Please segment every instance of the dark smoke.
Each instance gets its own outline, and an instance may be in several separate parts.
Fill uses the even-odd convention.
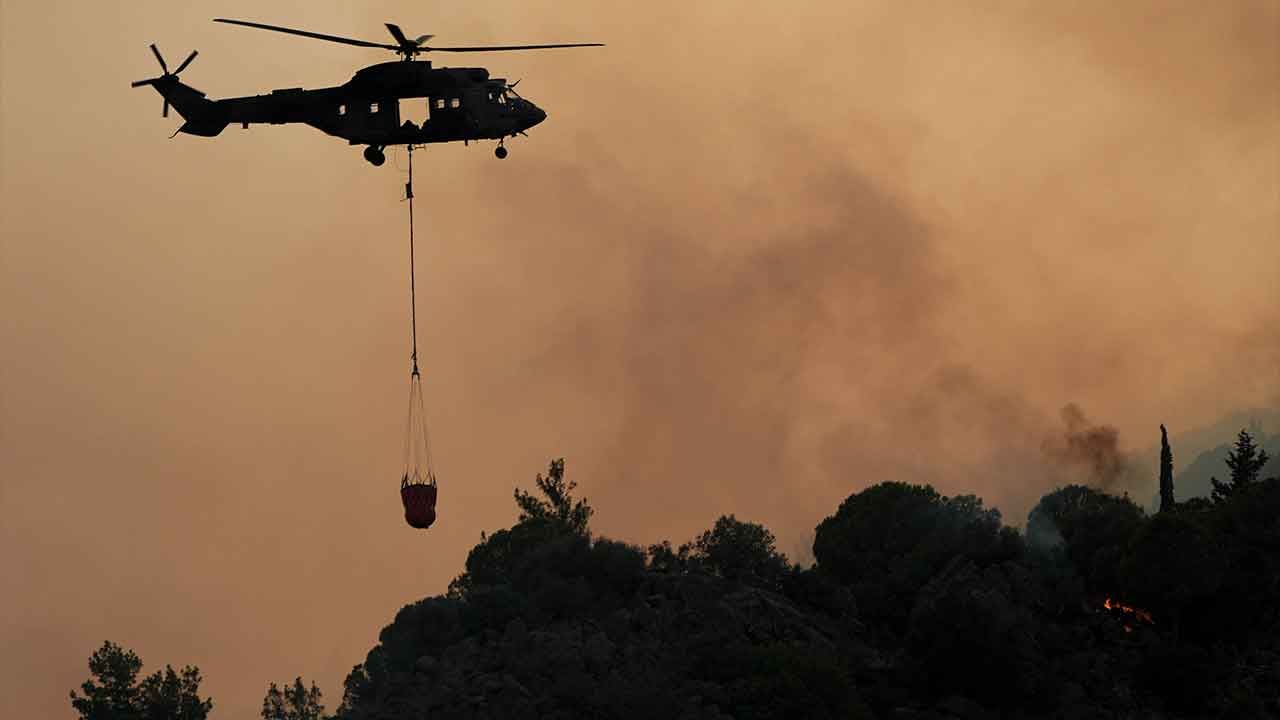
[[[1096,425],[1090,422],[1080,407],[1072,402],[1061,409],[1061,417],[1064,427],[1059,436],[1046,439],[1042,446],[1043,454],[1050,463],[1070,473],[1083,473],[1086,484],[1110,491],[1127,490],[1134,479],[1135,473],[1131,460],[1120,450],[1119,433],[1115,427],[1107,425]]]

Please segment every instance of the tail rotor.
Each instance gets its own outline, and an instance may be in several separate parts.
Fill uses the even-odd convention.
[[[193,50],[190,54],[174,71],[170,72],[164,59],[156,45],[152,43],[150,48],[162,69],[162,76],[132,82],[131,87],[135,88],[147,85],[155,85],[162,81],[175,78],[192,63],[198,54],[198,50]],[[163,106],[162,115],[167,118],[170,104],[166,96]]]

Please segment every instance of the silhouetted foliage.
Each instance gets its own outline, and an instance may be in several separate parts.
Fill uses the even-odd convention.
[[[1261,628],[1280,628],[1280,479],[1270,478],[1241,489],[1215,506],[1214,511],[1200,517],[1199,522],[1209,529],[1225,566],[1219,591],[1204,602],[1199,615],[1187,618],[1194,626],[1187,629],[1203,642],[1208,643],[1224,637],[1246,638]]]
[[[958,557],[922,589],[911,612],[907,646],[915,659],[921,691],[940,694],[958,693],[992,706],[1017,706],[1033,698],[1040,687],[1044,658],[1040,655],[1033,621],[1030,612],[1014,604],[1010,583],[995,565],[982,573],[970,559]]]
[[[1122,582],[1118,587],[1129,601],[1157,613],[1165,613],[1165,618],[1174,621],[1175,633],[1183,611],[1189,605],[1218,591],[1224,570],[1223,558],[1210,533],[1183,514],[1161,513],[1152,518],[1135,532],[1120,567]]]
[[[72,706],[83,720],[169,720],[173,718],[205,720],[213,705],[212,700],[199,698],[200,672],[193,666],[184,667],[180,673],[169,666],[146,677],[139,684],[137,677],[143,663],[135,653],[109,641],[90,656],[88,665],[92,678],[83,683],[78,694],[73,690],[70,695]]]
[[[783,578],[781,591],[784,596],[799,604],[819,611],[833,618],[860,626],[856,601],[851,590],[830,575],[816,568],[804,569],[794,566]]]
[[[790,566],[767,527],[725,515],[688,543],[653,542],[646,549],[591,535],[589,505],[576,499],[558,460],[533,492],[515,491],[520,517],[512,526],[481,537],[446,597],[429,597],[402,608],[347,679],[336,719],[363,720],[427,717],[599,718],[1094,717],[1267,717],[1280,710],[1280,480],[1250,481],[1216,503],[1188,501],[1149,518],[1128,499],[1077,485],[1044,496],[1029,517],[1026,540],[974,495],[946,498],[930,487],[886,482],[852,494],[814,532],[814,567]],[[280,717],[290,692],[272,686],[263,709]],[[129,681],[129,663],[115,671]],[[1103,608],[1104,597],[1125,607]]]
[[[1159,483],[1159,494],[1160,498],[1159,511],[1164,512],[1174,509],[1176,503],[1173,482],[1173,460],[1171,448],[1169,444],[1167,430],[1161,423],[1161,445]]]
[[[842,719],[873,718],[872,713],[861,701],[845,667],[834,651],[817,651],[785,644],[755,645],[747,643],[738,643],[702,654],[696,659],[693,673],[696,677],[710,681],[714,690],[708,698],[733,718],[783,718]]]
[[[1214,503],[1209,498],[1199,497],[1193,497],[1182,502],[1178,503],[1176,507],[1177,511],[1185,515],[1192,516],[1199,514],[1208,513],[1215,510]]]
[[[1027,529],[1028,540],[1033,546],[1042,550],[1063,552],[1084,581],[1087,590],[1097,593],[1113,592],[1120,584],[1119,565],[1129,540],[1145,519],[1142,510],[1126,497],[1116,497],[1085,486],[1073,485],[1055,491],[1043,497],[1029,515]]]
[[[482,542],[471,550],[466,561],[466,571],[450,583],[449,592],[452,597],[462,598],[476,586],[508,584],[514,574],[526,561],[526,554],[539,546],[561,537],[577,538],[589,544],[589,521],[593,511],[585,500],[577,500],[572,496],[577,483],[565,479],[563,458],[550,462],[547,476],[537,475],[534,481],[541,497],[516,488],[514,492],[515,501],[521,512],[517,524],[508,530],[500,530],[486,538],[482,533]]]
[[[308,689],[303,683],[301,677],[297,677],[293,684],[288,684],[282,689],[271,682],[264,698],[261,716],[264,720],[323,720],[324,705],[322,703],[322,693],[314,683]]]
[[[184,667],[180,674],[175,672],[172,667],[166,666],[163,675],[158,671],[144,679],[140,685],[142,711],[141,715],[144,720],[169,720],[176,718],[203,720],[212,708],[212,701],[199,698],[199,686],[202,678],[197,668],[190,666]]]
[[[948,499],[929,487],[892,482],[876,485],[847,497],[834,515],[823,520],[815,531],[814,552],[819,568],[851,586],[859,608],[867,618],[890,625],[895,631],[903,631],[916,593],[954,557],[962,555],[983,566],[1015,557],[1021,552],[1021,541],[1015,531],[1001,527],[999,511],[983,507],[982,501],[973,495]]]
[[[1138,687],[1160,698],[1170,710],[1198,715],[1206,711],[1214,695],[1214,689],[1220,686],[1225,678],[1226,670],[1221,664],[1222,658],[1214,658],[1211,653],[1200,646],[1163,640],[1147,651],[1137,668],[1136,679]]]
[[[1270,459],[1265,449],[1258,448],[1252,435],[1246,430],[1242,429],[1239,433],[1234,448],[1229,452],[1226,463],[1230,471],[1229,479],[1224,482],[1211,477],[1212,497],[1217,502],[1224,501],[1238,491],[1253,484],[1259,480],[1261,470]]]
[[[722,578],[762,587],[777,589],[790,569],[786,556],[776,551],[776,542],[772,533],[762,525],[737,520],[733,515],[719,517],[711,529],[704,532],[693,541],[687,559],[701,570]]]
[[[651,570],[663,573],[683,573],[689,571],[689,558],[692,546],[687,543],[682,545],[678,548],[674,548],[669,541],[664,540],[660,543],[652,544],[646,550],[646,559]]]
[[[588,534],[588,523],[593,511],[584,499],[576,501],[571,495],[577,486],[576,482],[566,480],[564,476],[565,464],[562,458],[550,462],[547,476],[537,475],[534,482],[544,499],[516,488],[514,492],[516,502],[521,511],[519,521],[534,523],[547,522],[566,532],[582,535]]]
[[[88,664],[92,678],[81,685],[81,695],[71,691],[72,706],[84,720],[123,720],[137,716],[139,694],[136,685],[137,674],[141,670],[142,662],[135,653],[108,641],[91,655]]]

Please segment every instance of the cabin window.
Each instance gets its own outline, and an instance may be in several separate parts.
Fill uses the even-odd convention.
[[[402,125],[407,122],[411,123],[415,126],[421,126],[425,124],[429,118],[429,103],[419,98],[405,98],[398,101],[399,119]]]
[[[370,104],[369,109],[369,114],[377,114],[379,111],[379,105],[376,101]]]
[[[434,108],[441,110],[445,109],[445,98],[437,98],[433,101],[434,105]]]
[[[449,103],[451,108],[461,108],[461,103],[460,99],[455,97],[450,99]]]
[[[340,116],[344,116],[346,113],[346,108],[345,104],[340,104],[337,109],[337,114]]]

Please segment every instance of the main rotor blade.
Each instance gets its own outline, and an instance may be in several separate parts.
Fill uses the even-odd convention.
[[[400,46],[415,47],[418,45],[407,38],[403,33],[399,26],[391,23],[384,23],[390,33]]]
[[[167,66],[164,59],[158,50],[157,46],[153,42],[150,46],[151,50],[157,59],[164,73],[168,74]]]
[[[183,61],[173,73],[175,75],[180,73],[195,59],[198,54],[198,50],[193,50],[191,54]]]
[[[287,28],[283,27],[238,20],[219,18],[215,18],[214,22],[230,24],[273,31],[356,46],[386,49],[397,51],[402,48],[397,45],[372,42]]]
[[[565,44],[514,45],[510,46],[486,46],[464,47],[446,47],[424,46],[420,48],[424,51],[457,52],[479,52],[525,50],[579,47],[603,47],[603,43],[569,43]]]

